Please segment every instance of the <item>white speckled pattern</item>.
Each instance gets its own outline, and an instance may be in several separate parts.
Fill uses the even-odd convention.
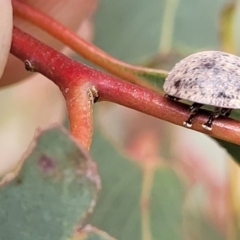
[[[168,95],[198,103],[215,106],[218,107],[236,109],[240,108],[240,57],[220,51],[203,51],[191,55],[185,58],[175,65],[174,67],[168,75],[163,86],[164,90]]]

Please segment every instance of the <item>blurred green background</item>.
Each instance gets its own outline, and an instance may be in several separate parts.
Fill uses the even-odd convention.
[[[103,186],[97,206],[89,221],[96,226],[106,231],[118,239],[162,239],[166,240],[179,239],[232,239],[239,239],[238,214],[238,204],[234,205],[235,198],[238,191],[238,168],[221,148],[213,141],[199,133],[177,127],[130,110],[107,103],[98,103],[96,107],[96,130],[91,152],[93,157],[98,164]],[[117,58],[130,63],[149,65],[155,67],[169,69],[181,58],[196,51],[213,49],[222,50],[220,35],[220,14],[228,5],[230,1],[218,0],[189,1],[185,0],[154,0],[150,1],[138,0],[125,0],[119,1],[101,0],[94,19],[95,29],[94,43],[103,50]],[[235,157],[239,156],[238,146],[229,145],[233,148],[231,152],[236,152]],[[232,189],[232,181],[236,182]],[[236,14],[239,13],[236,6]]]
[[[77,215],[89,216],[87,220],[81,223],[84,228],[79,231],[82,235],[71,240],[88,239],[113,239],[109,236],[85,224],[88,223],[119,240],[131,240],[135,239],[150,240],[160,239],[167,240],[236,240],[240,239],[240,228],[239,223],[240,209],[239,205],[240,173],[239,167],[226,152],[230,152],[239,163],[240,159],[239,147],[229,143],[217,142],[205,135],[186,129],[111,103],[101,102],[94,105],[94,136],[90,154],[97,164],[102,183],[102,188],[94,211],[89,213],[89,202],[94,205],[96,187],[87,187],[83,184],[89,181],[89,172],[70,165],[62,169],[62,182],[54,181],[46,187],[36,177],[40,167],[28,162],[23,170],[23,177],[6,186],[1,195],[4,200],[0,208],[0,213],[5,216],[10,212],[14,217],[16,212],[12,206],[22,209],[16,219],[24,219],[19,226],[27,231],[20,231],[22,239],[38,239],[29,234],[29,226],[24,221],[32,221],[28,216],[29,212],[41,222],[41,212],[51,222],[60,214],[59,221],[54,230],[49,223],[44,225],[44,229],[32,227],[33,235],[49,228],[55,237],[62,231],[65,238],[71,233],[68,222],[73,222],[74,226],[79,223]],[[93,42],[100,48],[117,58],[130,63],[170,70],[178,60],[196,51],[212,49],[225,50],[222,37],[223,25],[220,21],[221,13],[231,5],[234,12],[226,22],[229,30],[233,27],[235,40],[239,35],[239,1],[209,0],[194,1],[182,0],[153,0],[149,1],[139,0],[99,0],[93,19]],[[1,122],[2,145],[7,146],[1,149],[3,159],[16,159],[24,151],[37,125],[43,127],[53,121],[63,121],[65,103],[58,89],[52,83],[45,85],[48,80],[38,80],[2,91],[1,106],[3,112]],[[89,157],[79,153],[75,142],[64,132],[57,130],[53,137],[50,130],[43,136],[42,145],[38,145],[30,158],[39,164],[38,159],[44,155],[43,160],[51,161],[60,156],[71,155],[75,165],[77,157],[71,154],[74,148],[83,158],[82,162],[89,162]],[[12,234],[11,217],[8,223],[2,218],[7,227],[3,226],[6,234]],[[26,190],[20,192],[23,196],[14,197],[21,186]],[[83,192],[75,190],[79,186],[79,182],[85,186],[81,188]],[[90,177],[96,180],[97,174],[96,169]],[[70,183],[74,184],[74,188],[65,187]],[[31,194],[35,194],[36,200],[31,202],[32,198]],[[31,203],[25,205],[24,196]],[[87,201],[82,197],[84,193],[88,196]],[[62,208],[49,215],[55,208]],[[27,182],[23,179],[29,179],[29,174],[32,180]],[[235,22],[231,26],[231,16]],[[220,147],[219,143],[226,147],[226,149]],[[224,42],[230,45],[234,42]],[[42,84],[36,87],[36,82]],[[238,113],[232,115],[238,118]],[[58,188],[53,187],[57,182]],[[231,49],[238,49],[237,45]]]

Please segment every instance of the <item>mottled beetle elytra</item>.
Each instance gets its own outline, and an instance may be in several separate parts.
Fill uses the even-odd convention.
[[[204,129],[211,131],[212,129],[212,124],[215,119],[221,115],[225,116],[229,116],[232,109],[240,109],[240,57],[220,51],[203,51],[191,55],[183,59],[173,67],[165,81],[163,88],[166,93],[166,96],[174,100],[182,99],[191,101],[193,104],[189,108],[190,113],[189,118],[182,123],[186,127],[191,128],[194,118],[197,114],[199,109],[204,105],[214,106],[214,110],[211,113],[206,123],[202,125]]]

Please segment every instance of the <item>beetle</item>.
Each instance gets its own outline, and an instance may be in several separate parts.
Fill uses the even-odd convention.
[[[195,53],[183,59],[173,67],[173,68],[169,73],[164,83],[163,88],[168,98],[175,100],[184,99],[194,103],[189,108],[190,113],[189,118],[182,123],[186,127],[191,128],[193,120],[200,108],[204,105],[214,106],[214,108],[209,117],[206,123],[202,125],[204,129],[211,131],[213,120],[221,115],[225,116],[229,116],[232,109],[240,109],[240,57],[225,52],[217,51],[204,51]]]

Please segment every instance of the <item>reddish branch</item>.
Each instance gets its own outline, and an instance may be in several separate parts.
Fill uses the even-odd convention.
[[[13,36],[11,49],[11,53],[23,61],[28,63],[27,67],[31,71],[36,71],[41,73],[50,79],[58,85],[65,98],[70,121],[70,129],[72,133],[86,149],[89,149],[91,142],[93,129],[92,124],[92,104],[89,98],[88,88],[91,87],[91,82],[88,77],[89,73],[91,74],[92,70],[77,63],[77,62],[66,57],[62,54],[52,49],[16,28],[13,28]]]
[[[28,21],[42,29],[63,43],[71,48],[82,56],[88,60],[105,69],[117,76],[121,77],[130,82],[135,83],[143,86],[152,87],[144,78],[145,75],[149,74],[153,77],[158,78],[160,77],[163,78],[167,75],[166,71],[147,68],[136,66],[131,65],[114,58],[92,44],[86,41],[73,32],[69,29],[58,22],[54,19],[24,2],[21,2],[17,0],[12,0],[14,15],[15,15],[27,21]]]
[[[28,60],[31,64],[34,70],[44,75],[58,85],[66,99],[71,125],[71,130],[74,136],[87,148],[90,146],[92,134],[92,108],[90,103],[89,92],[90,87],[94,86],[97,90],[99,96],[98,101],[110,101],[139,111],[158,118],[178,125],[182,125],[183,121],[187,119],[189,114],[187,105],[169,100],[154,91],[135,85],[92,68],[69,58],[18,29],[14,27],[13,32],[13,39],[11,49],[11,53],[23,61]],[[221,117],[215,121],[211,133],[204,130],[201,125],[207,120],[208,116],[206,111],[202,111],[196,118],[193,127],[194,130],[208,134],[214,137],[234,143],[240,144],[240,123],[232,119]]]

